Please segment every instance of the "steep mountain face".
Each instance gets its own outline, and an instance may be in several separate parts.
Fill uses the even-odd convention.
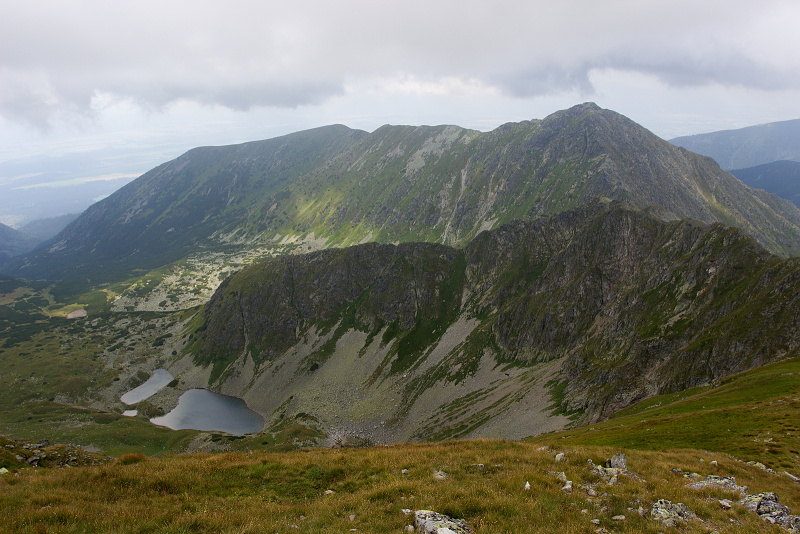
[[[794,161],[782,160],[753,167],[733,170],[730,172],[747,185],[753,188],[762,189],[790,201],[800,207],[800,161]]]
[[[741,169],[782,160],[800,161],[800,119],[796,119],[743,128],[675,138],[669,142],[697,153],[711,157],[717,161],[723,169]]]
[[[39,241],[32,237],[5,225],[0,222],[0,267],[12,258],[18,256],[27,252],[34,248]]]
[[[740,230],[684,220],[665,222],[643,211],[607,200],[527,223],[519,221],[482,233],[461,250],[431,243],[371,244],[274,259],[245,269],[222,283],[188,340],[189,359],[207,371],[199,384],[244,397],[249,405],[273,421],[302,414],[315,418],[330,434],[365,434],[382,441],[473,436],[521,437],[565,426],[567,413],[585,423],[600,419],[648,395],[678,391],[777,359],[798,346],[800,262],[772,257]]]
[[[659,206],[662,217],[726,223],[744,229],[771,251],[786,255],[800,253],[800,211],[787,201],[743,185],[709,159],[672,146],[621,115],[585,103],[540,120],[508,124],[486,134],[453,126],[425,127],[385,126],[371,133],[333,126],[243,145],[196,149],[155,169],[89,209],[59,235],[54,245],[12,265],[17,276],[56,278],[76,277],[106,279],[144,268],[152,268],[182,258],[191,251],[283,243],[313,236],[328,246],[359,243],[426,241],[461,246],[480,232],[517,219],[527,219],[571,209],[601,195],[640,207]]]

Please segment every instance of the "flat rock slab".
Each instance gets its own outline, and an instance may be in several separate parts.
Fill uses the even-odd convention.
[[[85,309],[79,309],[71,312],[67,315],[67,319],[73,319],[87,317],[88,313]]]
[[[469,534],[471,530],[464,520],[457,520],[430,510],[417,510],[415,513],[415,522],[417,531],[428,534]]]

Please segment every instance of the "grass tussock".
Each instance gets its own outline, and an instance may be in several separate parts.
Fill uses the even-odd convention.
[[[147,458],[144,454],[138,453],[128,453],[123,455],[116,459],[115,464],[120,465],[129,465],[143,462],[147,460]]]
[[[662,498],[684,503],[701,518],[677,529],[681,532],[781,532],[737,505],[727,511],[720,507],[716,499],[739,497],[722,490],[695,491],[685,487],[688,480],[671,469],[735,477],[738,483],[750,486],[750,492],[775,491],[792,510],[800,510],[800,485],[725,456],[692,450],[628,453],[628,466],[642,481],[622,477],[614,486],[589,469],[588,458],[599,464],[617,450],[597,447],[544,448],[531,444],[491,441],[463,441],[446,443],[339,450],[321,449],[279,453],[266,452],[180,455],[148,459],[129,454],[110,465],[72,469],[24,470],[0,478],[0,522],[6,532],[45,532],[176,533],[199,532],[244,533],[271,532],[400,532],[414,520],[402,510],[432,509],[468,521],[476,533],[590,533],[599,527],[590,521],[595,518],[608,531],[646,533],[664,532],[666,527],[644,515],[655,500]],[[573,493],[565,493],[555,472],[562,472],[573,482]],[[566,461],[558,464],[553,458],[557,452],[565,452]],[[434,477],[435,470],[448,473],[443,480]],[[625,514],[625,521],[611,519]]]

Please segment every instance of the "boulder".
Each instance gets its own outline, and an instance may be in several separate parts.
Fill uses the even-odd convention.
[[[660,499],[654,503],[650,512],[652,519],[660,521],[665,527],[673,527],[679,524],[684,524],[697,516],[692,512],[682,503],[673,504],[668,500]]]
[[[418,531],[427,534],[468,534],[472,531],[463,519],[454,519],[442,514],[429,510],[417,510],[415,513],[415,523]]]
[[[623,470],[627,469],[626,455],[623,453],[617,453],[610,459],[606,461],[605,467]]]

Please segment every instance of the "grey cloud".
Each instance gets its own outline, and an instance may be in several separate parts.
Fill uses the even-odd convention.
[[[429,79],[448,77],[475,79],[519,98],[566,91],[591,94],[590,72],[594,69],[614,69],[649,73],[672,85],[734,84],[763,89],[798,88],[800,59],[789,57],[791,68],[778,67],[760,54],[751,53],[742,41],[759,44],[762,50],[780,52],[768,32],[750,30],[750,20],[762,20],[774,10],[791,8],[791,3],[778,0],[754,3],[743,0],[697,2],[685,0],[643,2],[619,0],[596,1],[431,1],[410,0],[391,4],[361,0],[276,3],[189,1],[89,2],[6,0],[0,10],[0,115],[45,128],[50,121],[65,114],[91,114],[93,96],[107,93],[157,109],[182,100],[243,110],[256,106],[291,107],[320,103],[343,93],[348,80],[403,74]]]

